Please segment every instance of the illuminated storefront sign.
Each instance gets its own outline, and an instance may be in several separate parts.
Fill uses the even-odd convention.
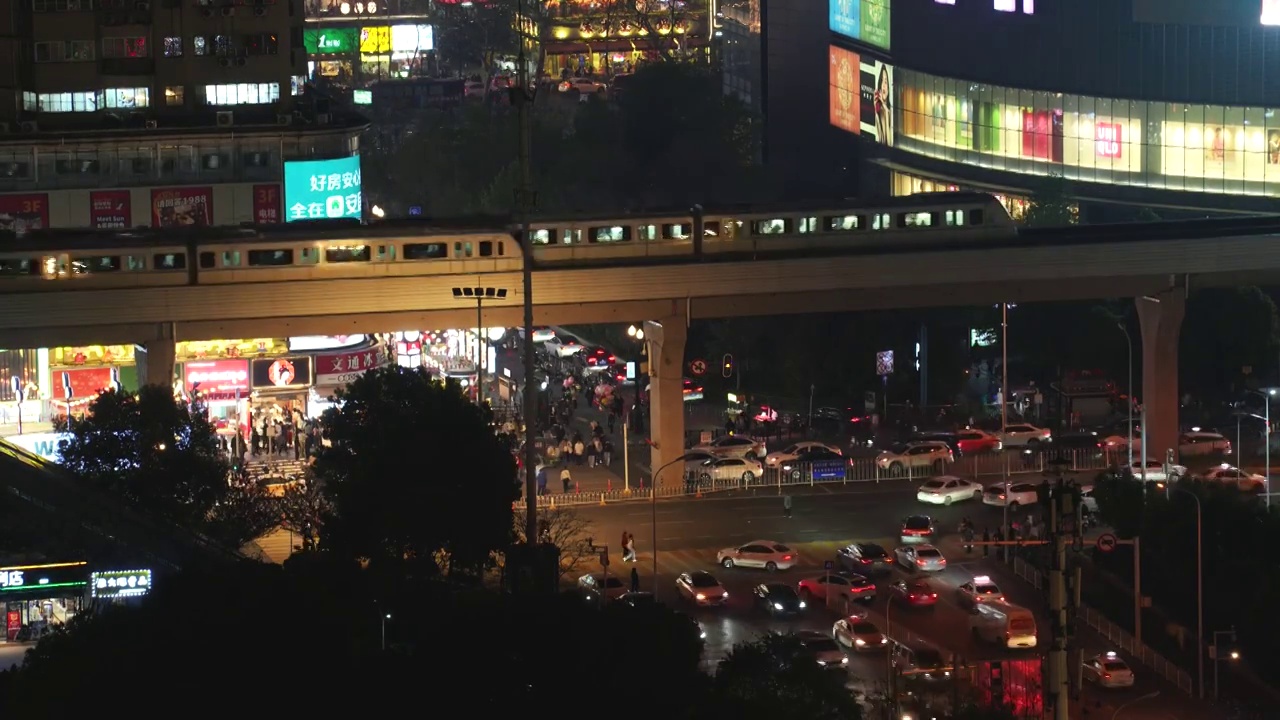
[[[1261,17],[1261,25],[1274,26],[1280,25],[1280,0],[1262,0]]]
[[[1121,158],[1122,152],[1123,126],[1115,123],[1108,123],[1100,122],[1095,125],[1095,152],[1099,157],[1110,158]]]
[[[147,594],[152,587],[152,571],[148,569],[140,570],[93,572],[90,576],[91,596],[95,598],[106,598],[139,597]]]
[[[829,0],[829,30],[854,40],[885,49],[890,49],[890,34],[891,0]]]
[[[252,373],[253,387],[257,389],[295,388],[311,386],[312,376],[311,358],[306,356],[292,356],[279,358],[254,360],[252,364]]]
[[[356,28],[328,28],[324,29],[304,29],[304,45],[308,54],[313,55],[347,54],[355,52],[358,46],[360,35]]]
[[[250,390],[248,362],[243,360],[213,360],[188,362],[184,364],[183,372],[184,388],[189,393],[197,389],[202,392],[231,393]]]
[[[411,57],[434,49],[434,33],[432,25],[397,25],[390,28],[390,50],[394,58]]]
[[[0,594],[21,592],[25,591],[35,593],[51,590],[65,591],[70,588],[83,587],[88,583],[84,572],[88,562],[74,562],[4,567],[0,567]]]
[[[1034,14],[1034,0],[1003,0],[994,0],[994,10],[1002,12],[1017,12],[1020,3],[1022,14]]]
[[[859,55],[835,46],[829,46],[829,90],[830,100],[829,120],[832,125],[857,135],[860,128],[859,116],[861,104],[859,86]]]
[[[238,358],[242,357],[284,354],[288,349],[285,342],[269,338],[258,338],[254,339],[231,339],[207,341],[185,341],[177,343],[176,357],[181,360],[192,360],[201,361],[222,358]]]
[[[368,336],[361,334],[354,335],[322,336],[304,336],[292,337],[288,339],[289,349],[294,352],[306,352],[337,349],[352,347],[365,342]]]
[[[359,47],[361,54],[381,54],[391,52],[391,28],[387,25],[377,27],[365,27],[360,29]]]
[[[362,204],[360,159],[358,155],[344,158],[309,161],[286,161],[285,166],[285,196],[286,218],[287,222],[314,219],[357,218],[362,217]]]
[[[349,384],[365,372],[388,364],[389,360],[385,352],[379,347],[366,350],[316,356],[316,385],[333,387]]]

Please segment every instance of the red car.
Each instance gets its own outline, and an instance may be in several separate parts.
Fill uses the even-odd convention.
[[[617,361],[617,357],[603,348],[598,347],[584,354],[587,367],[601,370],[611,368]]]
[[[898,600],[914,607],[931,607],[937,604],[938,598],[937,594],[926,580],[900,580],[889,585],[890,601]]]
[[[1003,448],[1002,441],[993,435],[979,430],[965,430],[958,433],[956,442],[957,448],[961,454],[966,455],[998,451]]]

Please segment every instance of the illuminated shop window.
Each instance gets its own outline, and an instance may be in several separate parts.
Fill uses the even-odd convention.
[[[235,105],[266,104],[278,102],[280,98],[279,83],[234,83],[230,84],[205,85],[205,102],[210,105],[226,106]]]

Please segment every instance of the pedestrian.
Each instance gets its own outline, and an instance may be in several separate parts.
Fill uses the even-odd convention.
[[[601,445],[601,449],[603,462],[606,467],[610,466],[612,457],[613,447],[612,443],[609,439],[605,439]]]
[[[989,529],[984,527],[984,530],[982,538],[983,544],[983,558],[989,557],[990,546],[986,543],[990,543],[991,539],[991,535]]]
[[[585,445],[580,437],[574,442],[573,451],[575,462],[576,465],[582,466],[585,452]]]
[[[612,435],[615,431],[616,415],[611,412],[607,417],[608,434]]]
[[[974,547],[973,543],[974,541],[975,531],[972,523],[966,519],[962,533],[962,535],[965,545],[965,550],[966,554],[972,554]]]
[[[790,495],[786,495],[783,497],[783,501],[784,517],[790,519],[792,516],[792,498]]]
[[[635,563],[637,560],[637,554],[635,548],[635,542],[634,535],[630,533],[627,533],[627,550],[630,562]]]
[[[638,569],[633,567],[631,571],[631,592],[636,593],[640,592],[640,579]]]
[[[624,530],[621,535],[620,544],[622,559],[624,563],[629,561],[629,549],[628,549],[630,534]]]
[[[562,470],[560,475],[564,494],[569,494],[572,480],[571,473],[567,464]]]

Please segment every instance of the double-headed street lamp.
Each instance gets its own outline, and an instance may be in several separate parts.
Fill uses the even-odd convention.
[[[1264,479],[1265,487],[1265,501],[1268,511],[1271,503],[1270,482],[1270,435],[1272,430],[1270,420],[1270,398],[1276,395],[1276,389],[1272,388],[1265,391],[1259,390],[1248,391],[1260,395],[1264,398],[1264,414],[1263,419],[1265,423],[1264,441],[1265,461]],[[1235,452],[1240,453],[1242,448],[1237,448]]]
[[[453,287],[452,291],[454,298],[474,298],[476,302],[476,328],[475,332],[476,348],[476,389],[477,405],[484,405],[485,401],[484,392],[485,383],[484,374],[484,367],[487,362],[488,338],[483,326],[482,315],[482,305],[484,300],[505,299],[508,293],[507,288],[483,287]],[[533,378],[525,378],[526,383],[531,382]]]

